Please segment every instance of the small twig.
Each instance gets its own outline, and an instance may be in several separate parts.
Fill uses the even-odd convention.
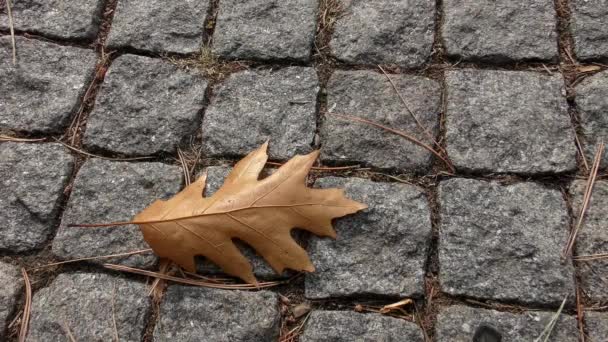
[[[558,310],[551,320],[546,326],[544,330],[542,331],[540,336],[533,341],[535,342],[540,342],[541,338],[545,338],[541,341],[546,342],[547,342],[559,318],[567,300],[568,296],[566,296],[562,302]]]
[[[118,158],[111,158],[98,155],[87,152],[70,145],[63,142],[58,139],[54,138],[54,140],[58,143],[71,150],[88,156],[91,157],[108,160],[119,161],[126,161],[145,160],[154,158],[155,157],[148,156],[140,157]]]
[[[17,65],[16,48],[16,44],[14,28],[14,24],[12,14],[11,4],[11,0],[6,0],[6,4],[8,17],[10,33],[11,37],[12,53],[12,59],[13,65]]]
[[[563,256],[564,258],[571,255],[574,244],[579,231],[580,231],[582,224],[590,202],[591,196],[595,183],[598,171],[601,161],[604,149],[604,143],[600,142],[595,154],[591,171],[586,187],[582,206],[578,216],[576,225],[574,229],[572,230],[568,239],[568,243],[566,247],[563,252]]]
[[[29,322],[31,311],[32,294],[31,283],[29,277],[25,268],[21,269],[25,287],[25,302],[19,335],[18,340],[20,342],[25,342],[28,331]]]
[[[117,257],[126,256],[144,253],[152,252],[152,249],[141,249],[143,250],[138,250],[130,252],[112,254],[99,256],[79,258],[75,259],[66,260],[64,261],[47,264],[28,269],[31,271],[49,267],[70,263],[90,260],[103,259]]]
[[[64,321],[62,325],[62,326],[65,331],[67,337],[70,342],[76,342],[76,340],[71,331],[68,325],[67,321]]]

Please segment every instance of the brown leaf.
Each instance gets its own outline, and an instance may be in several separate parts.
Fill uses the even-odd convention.
[[[291,237],[290,230],[295,227],[307,230],[320,236],[337,237],[330,220],[365,209],[365,205],[346,198],[342,189],[314,189],[306,187],[305,182],[308,172],[318,155],[318,151],[292,158],[268,178],[257,180],[267,160],[267,142],[236,164],[222,186],[212,197],[203,198],[202,194],[205,184],[205,175],[167,201],[157,200],[135,217],[133,223],[139,224],[145,239],[157,255],[169,259],[191,272],[195,271],[194,256],[199,255],[205,256],[228,273],[250,283],[257,283],[250,264],[231,240],[240,239],[251,246],[279,273],[288,268],[298,271],[313,272],[314,268],[305,251]]]

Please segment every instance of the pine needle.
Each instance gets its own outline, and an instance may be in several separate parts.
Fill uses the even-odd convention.
[[[49,267],[65,264],[83,261],[102,259],[117,257],[126,256],[144,253],[152,252],[152,249],[148,249],[136,250],[136,251],[121,253],[112,254],[99,256],[89,257],[80,258],[67,260],[43,265],[28,269],[31,271]]]
[[[13,65],[17,65],[16,48],[16,44],[13,19],[11,5],[11,0],[6,0],[6,4],[8,17],[10,33],[11,37],[12,53],[12,59]]]
[[[25,268],[21,269],[24,281],[25,289],[25,305],[23,311],[22,319],[19,333],[18,342],[25,342],[28,331],[29,322],[30,318],[31,311],[32,295],[31,283],[29,277]]]
[[[553,316],[551,320],[546,326],[544,330],[542,331],[540,336],[533,341],[535,342],[540,342],[542,338],[542,342],[547,342],[558,320],[564,307],[568,297],[567,294],[555,315]]]

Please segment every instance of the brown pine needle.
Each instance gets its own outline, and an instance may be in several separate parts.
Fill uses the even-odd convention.
[[[12,59],[13,65],[17,65],[16,48],[16,44],[14,28],[14,24],[12,14],[11,4],[11,0],[6,0],[6,4],[8,17],[10,33],[11,37],[12,53]]]
[[[361,166],[359,165],[353,165],[351,166],[328,167],[325,167],[321,166],[317,167],[313,166],[312,165],[311,170],[322,171],[333,171],[348,170],[357,169]],[[266,164],[274,166],[279,166],[279,167],[283,165],[282,163],[272,162],[267,161]]]
[[[187,186],[191,184],[190,171],[187,162],[186,162],[184,154],[179,147],[177,149],[179,160],[183,169],[185,184]]]
[[[5,135],[0,135],[0,141],[17,142],[37,142],[45,140],[47,138],[35,138],[37,139],[21,138],[13,137]]]
[[[64,321],[62,325],[62,326],[65,331],[67,337],[70,342],[76,342],[76,340],[71,331],[66,321]]]
[[[438,152],[436,151],[430,146],[424,143],[412,136],[402,131],[394,129],[372,121],[355,116],[328,112],[327,114],[340,118],[346,121],[355,121],[372,126],[385,130],[391,133],[402,137],[419,146],[424,148],[436,156],[445,163],[445,164],[449,169],[454,174],[455,170],[451,162]]]
[[[599,254],[583,255],[574,256],[573,259],[573,260],[578,261],[590,261],[595,260],[608,259],[608,253],[597,253]]]
[[[103,266],[109,269],[131,273],[137,274],[169,280],[174,282],[203,287],[236,290],[252,290],[277,286],[285,283],[290,280],[280,281],[261,282],[256,285],[254,284],[220,284],[204,281],[200,281],[192,279],[176,277],[156,272],[139,269],[121,265],[111,264],[104,264]]]
[[[116,342],[120,342],[117,325],[116,321],[115,308],[116,287],[116,282],[114,284],[111,301],[112,316],[113,330],[114,334],[114,338]]]
[[[591,171],[586,187],[582,206],[578,216],[577,221],[575,228],[571,231],[566,248],[564,249],[562,257],[566,257],[571,255],[574,244],[579,231],[580,231],[586,213],[590,202],[591,196],[595,183],[597,176],[598,170],[601,162],[604,149],[604,143],[600,142],[595,154]]]
[[[18,341],[21,342],[25,342],[28,331],[29,322],[31,311],[32,294],[31,283],[29,277],[25,268],[21,269],[25,287],[25,301],[19,334]]]
[[[577,283],[576,290],[576,309],[578,325],[581,342],[585,342],[584,323],[584,308],[581,301],[581,294],[580,287]]]
[[[60,144],[69,149],[78,153],[83,154],[87,156],[106,160],[121,161],[126,161],[145,160],[154,158],[155,157],[148,156],[140,157],[118,158],[111,158],[98,155],[90,153],[72,146],[63,142],[58,139],[54,138],[55,141]]]
[[[80,258],[67,260],[43,265],[28,269],[31,271],[49,267],[65,264],[83,261],[101,259],[133,255],[138,254],[152,252],[152,249],[144,249],[128,252],[112,254],[99,256],[89,257]]]

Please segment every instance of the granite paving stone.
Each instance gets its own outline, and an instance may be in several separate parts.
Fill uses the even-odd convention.
[[[312,342],[331,341],[335,342],[366,341],[377,341],[390,342],[395,341],[420,342],[424,341],[423,335],[421,330],[416,324],[400,319],[385,316],[378,314],[364,314],[351,311],[313,311],[307,320],[306,325],[300,338],[300,342]]]
[[[73,158],[63,146],[54,143],[44,144],[5,142],[0,144],[0,209],[0,251],[11,253],[23,252],[42,247],[54,231],[59,220],[59,207],[73,167],[74,162]]]
[[[577,58],[584,60],[597,60],[608,61],[608,1],[604,0],[570,0],[571,11],[570,30],[571,30],[574,42],[574,49]]]
[[[69,340],[65,329],[69,329],[76,341],[113,341],[116,330],[120,341],[141,341],[147,320],[151,311],[151,302],[147,294],[148,290],[145,284],[141,282],[101,273],[76,272],[59,274],[48,287],[42,288],[34,295],[27,341],[62,341]]]
[[[95,51],[74,47],[57,45],[52,43],[16,36],[17,55],[18,65],[12,65],[12,49],[10,36],[2,36],[0,40],[0,74],[2,78],[0,85],[0,129],[5,129],[33,133],[58,133],[63,131],[69,123],[70,118],[78,108],[83,94],[94,74],[96,59]]]
[[[148,248],[138,227],[133,225],[113,227],[93,228],[68,227],[69,224],[86,223],[106,223],[132,220],[133,216],[157,199],[167,199],[180,190],[182,181],[182,172],[179,167],[153,162],[120,162],[97,159],[90,159],[82,166],[75,179],[72,192],[62,219],[62,223],[52,245],[53,253],[61,259],[69,259],[129,252]],[[149,253],[109,259],[92,260],[96,263],[118,263],[134,267],[149,268],[158,260],[154,254]]]
[[[446,141],[448,155],[457,169],[472,172],[506,172],[526,174],[567,172],[576,169],[576,149],[574,141],[574,132],[567,109],[563,79],[559,74],[549,75],[534,72],[463,69],[447,72]]]
[[[608,335],[608,313],[604,312],[598,312],[586,311],[584,315],[585,317],[585,327],[588,335],[588,339],[592,341],[604,341]]]
[[[438,130],[441,107],[441,86],[435,81],[422,77],[406,75],[390,75],[400,94],[394,90],[386,76],[372,71],[336,71],[330,78],[327,88],[327,103],[330,113],[340,114],[360,117],[407,133],[429,145],[433,144],[428,135],[436,136]],[[399,136],[365,124],[326,114],[321,127],[322,152],[321,157],[324,161],[347,163],[363,162],[384,169],[404,169],[410,171],[424,171],[432,165],[432,154],[427,150]],[[402,103],[399,94],[403,96],[407,106],[430,134],[424,133]]]
[[[233,74],[223,82],[212,99],[203,119],[203,151],[211,156],[244,156],[270,138],[269,153],[271,158],[282,159],[289,159],[295,155],[310,152],[315,135],[316,125],[316,104],[319,85],[315,70],[308,67],[288,67],[276,70],[247,70]]]
[[[11,316],[14,312],[17,299],[17,296],[21,293],[23,286],[21,275],[17,267],[7,263],[0,262],[0,339],[4,340],[5,338],[7,328],[10,323]]]
[[[196,341],[219,342],[227,341],[236,342],[265,342],[277,341],[279,334],[280,315],[277,295],[269,291],[252,292],[179,286],[175,285],[169,287],[160,308],[159,319],[154,332],[154,341]]]
[[[204,23],[210,2],[195,0],[172,1],[154,0],[141,1],[135,0],[119,0],[116,8],[108,38],[107,44],[110,49],[125,48],[133,48],[159,54],[164,53],[174,53],[187,54],[199,52],[203,43]]]
[[[586,156],[588,163],[592,163],[596,148],[600,141],[608,142],[608,71],[604,71],[585,79],[577,85],[575,89],[576,93],[575,99],[580,117],[580,123],[584,131]],[[608,152],[604,152],[601,163],[602,168],[608,167]]]
[[[357,178],[347,178],[327,177],[316,181],[315,186],[322,188],[337,187],[345,189],[347,197],[366,204],[370,207],[357,214],[333,222],[338,236],[336,240],[325,238],[311,237],[308,248],[309,254],[316,271],[306,275],[305,286],[306,297],[315,299],[342,296],[369,295],[381,295],[407,297],[423,295],[424,291],[424,266],[431,239],[431,226],[429,205],[424,191],[418,187],[397,183],[380,183]]]
[[[558,57],[557,19],[553,0],[519,0],[505,1],[483,0],[478,1],[462,0],[447,0],[443,2],[444,18],[442,34],[444,44],[447,54],[451,57],[459,60],[501,63],[527,61],[557,61]]]
[[[98,32],[105,0],[83,0],[75,1],[53,0],[20,0],[11,2],[11,6],[14,29],[18,31],[25,31],[50,37],[65,39],[76,39],[80,40],[85,39],[90,40],[95,38]],[[8,16],[4,8],[0,13],[0,29],[5,30],[10,30]]]
[[[590,202],[586,212],[582,226],[577,236],[576,243],[576,255],[588,255],[604,253],[608,252],[608,210],[608,181],[597,181],[594,186]],[[581,280],[580,284],[585,294],[595,301],[608,301],[608,281],[606,277],[608,270],[608,259],[600,259],[596,260],[583,262],[577,262],[577,270]],[[584,196],[586,181],[578,180],[572,183],[570,190],[574,219],[578,219]]]
[[[213,51],[220,56],[231,59],[276,60],[289,60],[306,62],[310,60],[316,29],[316,15],[319,5],[319,0],[224,0],[220,3],[216,27],[213,38]]]
[[[574,271],[571,262],[562,263],[560,255],[566,243],[569,230],[569,220],[566,204],[560,192],[531,182],[525,182],[508,185],[478,180],[457,178],[441,182],[439,188],[440,214],[439,243],[440,283],[443,291],[452,295],[504,301],[515,301],[526,304],[543,305],[559,305],[566,295],[574,296]]]
[[[382,0],[376,1],[354,0],[343,0],[342,5],[344,11],[335,24],[330,44],[331,52],[338,60],[352,64],[392,64],[407,68],[419,67],[430,58],[434,36],[435,2],[430,0]]]
[[[207,82],[201,75],[179,69],[174,65],[159,59],[132,55],[123,55],[115,60],[109,69],[104,82],[96,98],[95,108],[89,116],[84,141],[86,147],[110,151],[128,155],[148,155],[163,152],[173,154],[181,141],[195,132],[200,122],[199,114],[202,110]]]
[[[554,316],[556,312],[536,311],[531,311],[518,314],[456,305],[443,309],[438,316],[436,326],[436,341],[441,342],[499,341],[520,342],[536,341]],[[578,342],[577,322],[575,317],[562,314],[556,323],[551,333],[550,342]],[[490,336],[485,339],[479,336],[484,333]]]

